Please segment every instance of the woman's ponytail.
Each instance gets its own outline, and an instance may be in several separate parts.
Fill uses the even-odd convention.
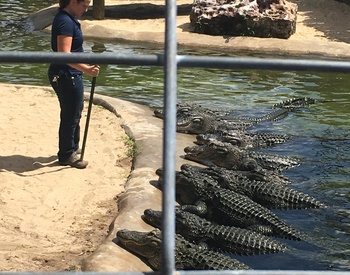
[[[59,3],[59,9],[61,10],[67,7],[70,2],[70,0],[60,0]]]

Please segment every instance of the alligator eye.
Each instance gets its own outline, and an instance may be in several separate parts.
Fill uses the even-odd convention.
[[[157,228],[155,228],[155,229],[149,232],[148,235],[148,236],[152,237],[156,237],[160,235],[161,233],[159,229]]]
[[[227,154],[227,150],[223,149],[225,148],[216,147],[212,146],[212,147],[215,151],[215,154],[226,155]]]
[[[153,241],[151,241],[150,244],[150,246],[154,247],[158,247],[159,246],[159,242]]]
[[[202,119],[200,118],[193,118],[192,121],[192,123],[197,124],[202,124]]]
[[[211,141],[208,145],[209,147],[215,149],[216,151],[220,150],[224,151],[222,150],[226,150],[225,149],[222,144],[223,143],[218,143],[214,141],[212,143]]]
[[[233,138],[228,140],[230,144],[235,145],[237,145],[241,143],[236,139]]]

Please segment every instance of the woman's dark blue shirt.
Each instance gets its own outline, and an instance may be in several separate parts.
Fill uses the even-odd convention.
[[[60,35],[66,35],[72,37],[72,41],[71,52],[83,52],[83,37],[80,24],[77,19],[77,18],[72,16],[64,10],[60,10],[56,15],[54,19],[52,24],[51,37],[51,47],[53,51],[57,52],[57,37]],[[63,71],[72,75],[82,74],[82,72],[66,64],[51,64],[49,71],[56,74]]]

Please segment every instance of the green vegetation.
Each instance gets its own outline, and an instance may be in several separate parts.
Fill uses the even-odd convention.
[[[139,151],[136,145],[135,140],[130,137],[126,135],[125,134],[122,138],[124,143],[127,147],[128,148],[126,154],[127,157],[134,158],[139,152]]]

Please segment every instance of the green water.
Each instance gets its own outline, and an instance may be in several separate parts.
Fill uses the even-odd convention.
[[[291,251],[283,254],[252,257],[239,257],[242,261],[256,269],[350,270],[350,187],[350,136],[349,132],[350,102],[350,77],[345,74],[285,71],[233,70],[190,68],[178,68],[178,101],[194,101],[211,108],[233,110],[239,114],[255,116],[268,112],[272,105],[290,98],[301,97],[312,97],[318,99],[319,103],[290,114],[286,119],[275,123],[262,124],[257,130],[292,134],[301,137],[293,141],[265,151],[272,153],[290,155],[301,158],[302,166],[288,170],[285,174],[293,180],[292,187],[307,193],[328,204],[330,208],[326,210],[275,211],[279,216],[304,232],[310,237],[309,243],[282,240],[292,247]],[[153,107],[163,106],[163,69],[158,67],[103,65],[97,81],[96,92]],[[57,2],[55,1],[17,1],[0,1],[0,46],[2,51],[50,51],[50,35],[42,32],[28,32],[24,20],[29,14]],[[0,63],[0,78],[3,83],[49,85],[46,75],[48,64],[7,64]],[[85,40],[84,51],[107,52],[118,54],[155,54],[163,50],[152,45],[124,44],[115,41]],[[242,56],[248,55],[262,57],[259,53],[220,53],[207,50],[198,51],[193,49],[179,48],[179,54],[237,55]],[[86,86],[89,87],[89,79],[86,77]]]

